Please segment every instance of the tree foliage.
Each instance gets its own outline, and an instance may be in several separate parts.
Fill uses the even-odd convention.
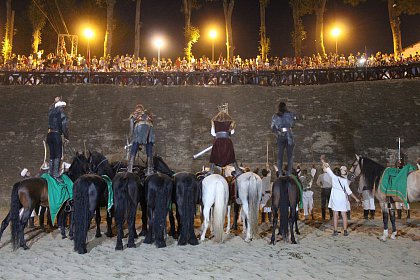
[[[193,26],[190,26],[188,30],[185,31],[185,38],[188,38],[188,41],[186,46],[184,50],[186,56],[188,61],[191,61],[192,55],[193,57],[192,50],[192,46],[197,42],[200,37],[200,34],[199,29]]]
[[[37,53],[39,44],[41,44],[42,40],[42,30],[44,27],[46,23],[46,19],[45,17],[37,6],[32,0],[30,5],[29,5],[27,13],[32,26],[32,53]],[[43,2],[39,1],[37,4],[42,8],[44,7]]]

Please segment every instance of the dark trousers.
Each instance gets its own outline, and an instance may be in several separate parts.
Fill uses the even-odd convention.
[[[328,206],[329,201],[331,193],[331,188],[321,188],[321,203],[322,219],[325,219],[326,215],[326,209]],[[332,217],[332,211],[333,210],[329,209],[330,220]]]
[[[277,163],[279,171],[279,175],[282,175],[283,167],[283,157],[284,151],[286,148],[287,158],[287,171],[286,175],[291,175],[292,170],[293,166],[293,156],[294,144],[290,145],[289,146],[287,136],[280,136],[277,138],[278,152],[278,156]]]
[[[153,143],[148,143],[144,145],[146,150],[146,154],[148,158],[151,158],[153,155]],[[135,157],[139,148],[139,147],[141,144],[137,142],[133,142],[133,146],[132,144],[130,155]]]
[[[59,159],[61,159],[62,155],[62,139],[60,133],[56,132],[49,132],[47,135],[47,143],[49,148],[50,156],[50,160]]]

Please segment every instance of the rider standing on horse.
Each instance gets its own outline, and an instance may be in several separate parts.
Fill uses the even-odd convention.
[[[50,154],[49,169],[49,174],[57,180],[61,180],[60,177],[60,162],[62,157],[63,143],[62,139],[62,135],[64,135],[64,140],[67,144],[69,138],[68,119],[64,111],[64,107],[66,106],[66,102],[59,100],[54,103],[54,106],[51,105],[49,110],[48,117],[48,126],[47,143],[49,147]]]
[[[153,120],[151,114],[148,113],[141,104],[137,104],[135,110],[130,116],[130,137],[132,137],[132,144],[128,168],[128,172],[132,172],[134,161],[136,155],[140,145],[144,145],[146,150],[147,160],[147,169],[145,175],[147,176],[153,174],[153,145],[155,141],[155,135],[153,127]]]
[[[287,152],[287,169],[286,176],[291,175],[293,166],[293,151],[295,146],[293,133],[292,128],[296,119],[295,113],[288,111],[285,103],[280,101],[278,108],[278,112],[272,116],[271,128],[273,133],[275,133],[277,138],[278,154],[277,165],[280,170],[278,176],[283,176],[283,157],[285,148]]]
[[[211,169],[210,173],[214,173],[214,169],[215,165],[222,167],[233,163],[235,167],[235,175],[237,176],[242,173],[236,161],[235,154],[232,141],[231,142],[230,136],[234,134],[234,131],[236,124],[235,122],[228,113],[228,105],[227,103],[217,107],[219,111],[212,119],[211,122],[211,135],[215,137],[212,148],[210,158]]]

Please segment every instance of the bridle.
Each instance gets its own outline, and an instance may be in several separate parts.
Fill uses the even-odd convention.
[[[360,167],[359,159],[355,159],[353,163],[352,164],[347,176],[348,179],[353,182],[357,176],[355,175],[355,171],[358,165]]]

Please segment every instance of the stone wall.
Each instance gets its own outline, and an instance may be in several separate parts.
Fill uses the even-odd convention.
[[[350,164],[357,153],[370,157],[385,165],[394,163],[398,145],[396,137],[401,136],[405,139],[401,146],[412,164],[420,155],[420,80],[401,80],[395,81],[364,82],[316,86],[286,87],[231,86],[227,87],[127,87],[107,85],[15,86],[0,86],[0,150],[0,206],[6,206],[10,198],[11,187],[19,178],[20,169],[26,167],[34,173],[42,164],[44,153],[42,140],[46,138],[48,107],[56,96],[61,96],[68,104],[66,111],[70,119],[70,144],[73,149],[83,151],[85,141],[87,149],[101,151],[112,161],[124,160],[124,148],[128,131],[128,116],[138,102],[151,110],[155,116],[156,139],[155,151],[162,156],[171,168],[177,171],[184,170],[196,171],[208,162],[208,154],[197,160],[192,160],[192,155],[211,145],[210,119],[217,111],[217,105],[228,101],[231,115],[237,122],[236,134],[232,137],[238,162],[251,166],[261,166],[266,162],[268,145],[268,156],[270,164],[276,161],[275,138],[270,129],[271,116],[276,111],[279,101],[286,101],[290,110],[298,113],[299,119],[294,129],[296,142],[295,162],[307,166],[318,162],[319,156],[324,153],[330,162]],[[70,153],[66,153],[66,160],[70,161]]]

